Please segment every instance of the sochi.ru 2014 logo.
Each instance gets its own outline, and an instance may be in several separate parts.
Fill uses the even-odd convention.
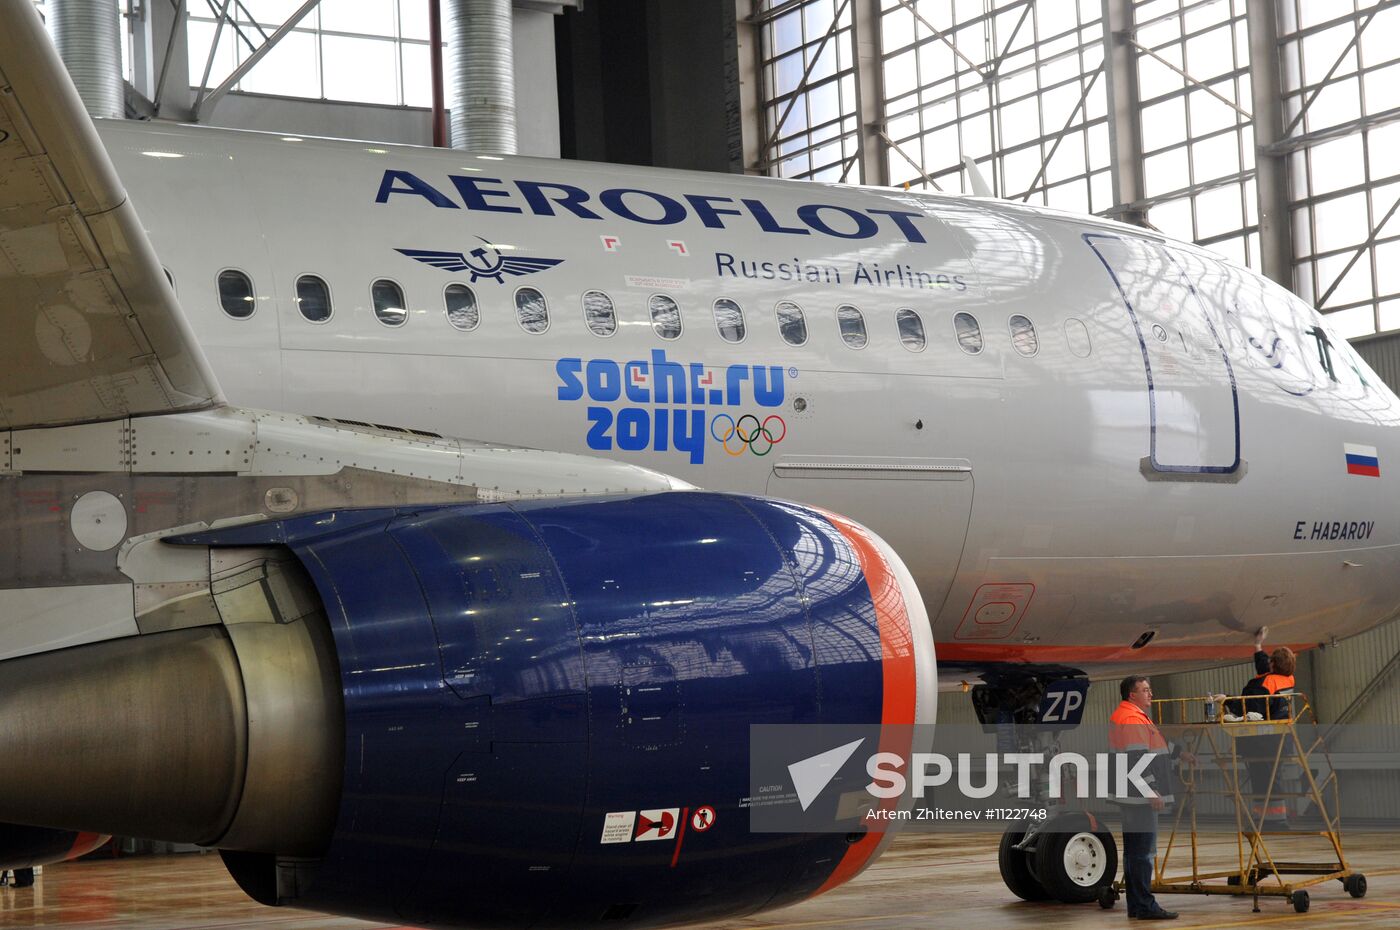
[[[768,416],[761,421],[754,414],[744,414],[736,420],[728,414],[720,413],[711,418],[710,429],[711,436],[721,444],[727,454],[733,457],[741,456],[746,450],[757,456],[765,456],[785,438],[787,430],[785,422],[781,417],[775,414]]]
[[[493,280],[499,284],[504,283],[504,275],[521,276],[545,270],[562,263],[562,259],[538,258],[519,256],[503,256],[498,249],[487,240],[477,237],[483,244],[467,253],[461,252],[408,249],[395,249],[400,253],[421,262],[451,273],[468,272],[471,276],[471,284],[481,279]]]
[[[785,379],[798,376],[795,368],[742,364],[712,366],[699,362],[679,362],[669,359],[665,350],[653,349],[648,357],[621,361],[605,358],[560,358],[555,364],[557,400],[583,403],[588,426],[585,438],[588,449],[686,453],[691,464],[704,464],[707,443],[719,444],[731,458],[748,453],[763,457],[786,438],[787,425],[780,415],[764,411],[782,406],[785,395]],[[758,408],[759,414],[741,412]]]

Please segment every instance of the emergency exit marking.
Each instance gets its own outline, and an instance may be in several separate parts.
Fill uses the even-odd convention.
[[[706,805],[696,809],[691,818],[690,826],[693,831],[698,833],[707,831],[714,824],[716,817],[716,812],[713,807]]]
[[[605,815],[605,820],[600,841],[601,844],[620,843],[631,843],[636,814],[635,810],[624,812],[610,812]]]

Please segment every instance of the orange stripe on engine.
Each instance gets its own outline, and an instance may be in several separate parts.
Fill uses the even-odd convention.
[[[93,833],[79,832],[76,837],[71,847],[65,855],[65,860],[71,860],[87,854],[100,847],[110,839],[109,835]]]
[[[909,756],[916,710],[917,692],[913,634],[903,592],[887,561],[866,530],[837,515],[823,511],[823,515],[842,533],[857,555],[875,608],[880,639],[883,681],[882,728],[879,751],[896,753],[905,759]],[[850,846],[832,873],[813,895],[819,895],[848,881],[868,864],[883,838],[884,831],[871,831]],[[897,809],[898,799],[883,801],[882,807],[889,810]]]

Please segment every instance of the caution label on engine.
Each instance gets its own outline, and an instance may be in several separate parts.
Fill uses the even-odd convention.
[[[606,814],[600,841],[601,844],[620,843],[631,843],[636,817],[636,811],[626,811],[624,812],[610,812]]]

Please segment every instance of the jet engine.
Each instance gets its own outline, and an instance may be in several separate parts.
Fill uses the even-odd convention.
[[[731,495],[676,492],[626,497],[335,511],[170,537],[166,543],[209,554],[211,596],[222,621],[6,661],[0,669],[0,820],[194,842],[219,848],[234,878],[254,899],[370,919],[450,927],[574,928],[621,920],[638,927],[732,917],[801,900],[848,880],[875,859],[891,838],[885,833],[762,834],[749,830],[749,725],[769,723],[902,725],[933,722],[936,681],[932,640],[917,589],[897,556],[868,530],[804,506]]]

